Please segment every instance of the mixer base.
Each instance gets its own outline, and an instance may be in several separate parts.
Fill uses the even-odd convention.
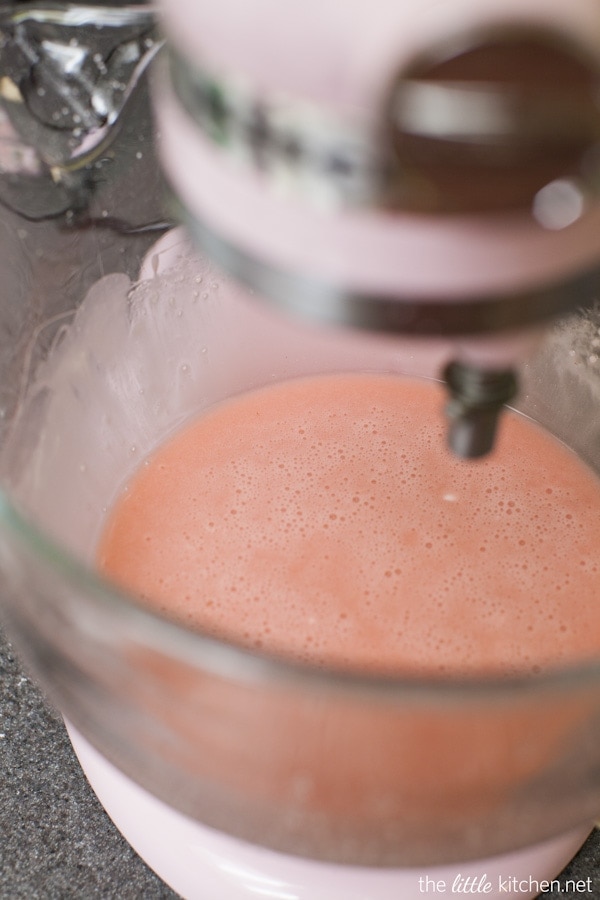
[[[582,827],[545,843],[509,855],[428,869],[379,869],[343,866],[291,857],[237,840],[200,824],[171,809],[126,777],[95,750],[71,725],[66,723],[70,738],[81,765],[93,790],[122,835],[155,873],[186,900],[256,900],[257,896],[280,900],[411,900],[434,894],[478,893],[492,899],[511,893],[525,900],[538,896],[540,882],[554,878],[576,853],[589,834],[592,826]]]

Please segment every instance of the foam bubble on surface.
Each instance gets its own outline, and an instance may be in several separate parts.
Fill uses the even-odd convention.
[[[443,448],[442,391],[432,384],[389,376],[356,374],[297,379],[253,392],[218,406],[176,435],[142,466],[112,513],[100,550],[100,564],[107,573],[162,610],[196,628],[313,662],[389,671],[535,671],[551,663],[597,654],[600,644],[600,614],[597,609],[597,551],[600,535],[600,482],[569,450],[522,416],[507,415],[497,450],[490,458],[470,465],[456,459]]]

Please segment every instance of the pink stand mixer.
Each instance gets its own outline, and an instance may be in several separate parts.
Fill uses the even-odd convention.
[[[320,322],[355,326],[390,334],[449,339],[451,360],[445,375],[452,395],[450,442],[461,455],[476,456],[490,449],[497,412],[515,392],[514,370],[530,349],[540,323],[568,309],[592,287],[587,281],[596,268],[596,210],[590,197],[598,121],[593,87],[597,74],[597,49],[588,45],[595,28],[593,5],[582,3],[565,11],[540,3],[480,7],[478,3],[413,4],[385,3],[375,11],[366,3],[304,6],[296,18],[267,2],[243,8],[236,3],[213,12],[195,4],[165,4],[161,15],[172,42],[171,81],[157,106],[165,172],[183,207],[182,214],[198,241],[223,267],[278,304]]]
[[[590,834],[600,801],[596,736],[600,705],[597,667],[529,684],[390,684],[321,678],[191,633],[127,602],[90,571],[99,510],[123,472],[199,402],[207,405],[273,378],[358,366],[441,378],[447,386],[448,444],[458,457],[480,458],[492,451],[503,408],[509,403],[542,421],[554,418],[554,357],[537,350],[557,319],[594,300],[600,278],[600,107],[600,10],[594,0],[482,3],[472,0],[420,3],[311,0],[291,9],[273,0],[166,0],[155,7],[22,4],[2,14],[3,169],[0,202],[16,219],[57,230],[37,255],[49,282],[26,296],[33,310],[6,356],[5,375],[14,385],[3,419],[0,563],[9,586],[5,612],[9,631],[65,718],[73,745],[92,787],[120,831],[155,871],[184,898],[311,900],[406,900],[437,893],[538,896]],[[375,811],[370,819],[333,823],[302,807],[300,787],[286,808],[269,793],[268,765],[303,774],[318,723],[333,718],[340,727],[327,749],[332,758],[345,754],[354,728],[391,731],[411,741],[420,727],[441,747],[436,772],[455,743],[458,714],[476,758],[482,720],[501,742],[517,715],[536,719],[540,743],[548,741],[553,721],[583,696],[590,707],[577,746],[527,783],[471,813],[424,792],[408,802],[403,824]],[[137,161],[151,158],[148,132],[119,171],[112,207],[98,200],[105,171],[108,179],[148,69],[152,69],[153,134],[179,230],[160,218],[157,176],[136,185],[134,219],[118,197]],[[559,434],[597,469],[600,456],[595,430],[573,437],[572,405],[561,395]],[[197,759],[212,742],[222,748],[226,776],[212,780]],[[260,756],[255,797],[236,793],[235,777]],[[273,732],[256,736],[252,715],[268,710]],[[278,724],[287,721],[302,739],[279,747]],[[464,797],[488,790],[475,765]],[[71,274],[51,282],[58,259]],[[392,795],[396,788],[391,771],[381,781]],[[565,397],[575,388],[567,375],[560,383]],[[545,789],[560,784],[546,807]]]

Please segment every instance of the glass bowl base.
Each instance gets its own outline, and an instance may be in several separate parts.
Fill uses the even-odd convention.
[[[453,894],[482,894],[489,900],[511,894],[530,900],[542,892],[577,852],[591,831],[592,825],[583,826],[544,843],[511,854],[458,864],[416,869],[385,869],[345,866],[287,856],[228,836],[195,821],[170,808],[129,779],[99,754],[70,724],[65,723],[75,752],[93,790],[113,822],[131,846],[160,878],[186,900],[256,900],[257,896],[275,900],[421,900],[426,896]]]

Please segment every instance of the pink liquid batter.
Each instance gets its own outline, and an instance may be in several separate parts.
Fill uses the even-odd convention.
[[[393,673],[537,672],[545,667],[591,657],[600,650],[600,608],[597,602],[600,482],[568,449],[521,415],[506,415],[498,448],[488,460],[469,464],[455,459],[444,449],[443,395],[437,385],[390,376],[347,374],[289,381],[243,395],[212,409],[169,439],[140,468],[114,504],[100,543],[98,559],[102,572],[150,605],[195,629],[299,660],[351,669]]]

